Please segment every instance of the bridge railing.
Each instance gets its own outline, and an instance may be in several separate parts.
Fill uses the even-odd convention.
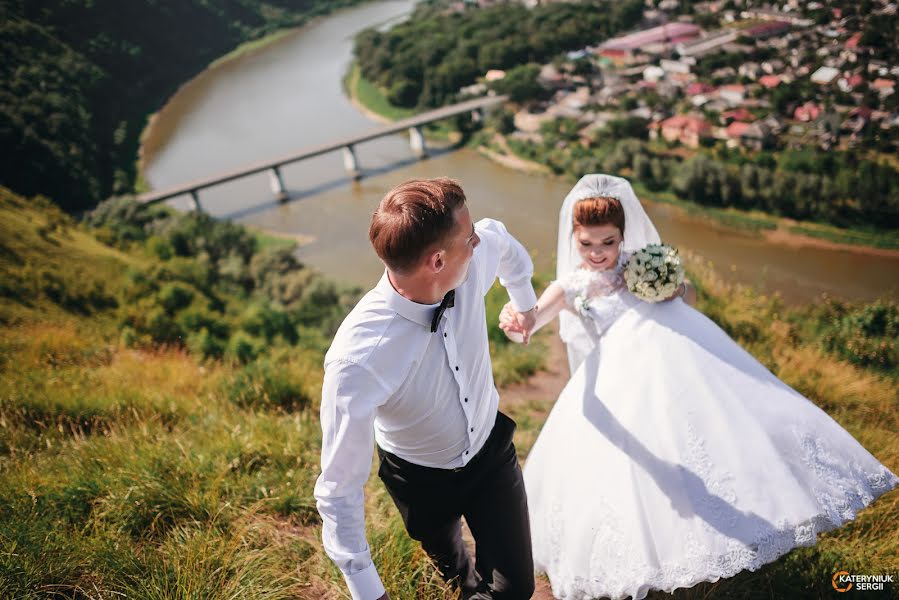
[[[362,174],[354,146],[364,142],[408,130],[413,153],[420,158],[427,156],[427,148],[421,128],[429,123],[470,112],[475,119],[480,119],[485,109],[508,101],[508,96],[490,96],[470,100],[423,113],[384,126],[365,133],[329,143],[309,148],[275,159],[252,164],[223,173],[164,189],[141,194],[137,201],[148,204],[157,203],[182,195],[191,195],[194,210],[202,210],[198,193],[204,189],[262,172],[268,172],[272,191],[278,200],[283,201],[289,198],[280,167],[338,150],[342,150],[344,166],[351,177],[358,179]]]

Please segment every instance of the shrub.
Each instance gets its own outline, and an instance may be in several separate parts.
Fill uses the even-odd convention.
[[[263,345],[260,341],[253,338],[244,332],[238,331],[229,339],[227,354],[234,360],[240,363],[249,363],[262,353],[264,349]]]
[[[215,358],[219,358],[224,355],[225,349],[225,342],[211,333],[207,328],[203,327],[198,331],[193,332],[188,335],[187,346],[191,353],[204,359]]]
[[[288,410],[298,410],[309,405],[310,399],[297,381],[291,379],[289,370],[268,360],[258,360],[243,367],[227,384],[225,393],[232,402],[241,407],[262,408],[278,407]]]
[[[194,298],[195,292],[184,284],[177,282],[171,282],[163,285],[157,294],[157,301],[166,311],[169,315],[173,315],[178,311],[190,305]]]

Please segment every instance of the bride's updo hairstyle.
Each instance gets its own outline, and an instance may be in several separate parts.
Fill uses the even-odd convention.
[[[572,220],[573,229],[583,226],[595,226],[611,224],[617,227],[623,237],[625,228],[625,216],[623,207],[619,199],[609,196],[597,196],[582,199],[576,202],[573,211]]]

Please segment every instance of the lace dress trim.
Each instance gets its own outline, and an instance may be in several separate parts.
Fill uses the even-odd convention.
[[[793,431],[802,450],[802,461],[831,489],[840,493],[817,493],[815,497],[818,513],[802,523],[792,524],[785,521],[773,525],[763,520],[752,534],[752,541],[748,543],[715,532],[724,542],[724,551],[710,556],[708,540],[712,527],[703,521],[703,530],[686,535],[681,544],[683,551],[676,561],[653,565],[633,561],[635,557],[625,554],[630,542],[619,526],[620,519],[615,508],[601,498],[596,498],[598,514],[605,515],[600,528],[596,529],[591,545],[589,577],[579,576],[567,571],[561,536],[550,536],[550,564],[536,566],[550,572],[554,596],[566,600],[591,600],[598,597],[643,599],[653,589],[670,593],[677,589],[731,577],[744,570],[754,571],[797,547],[814,545],[818,536],[851,520],[877,497],[899,485],[899,479],[885,467],[875,472],[866,472],[859,465],[838,463],[824,440],[794,426]],[[684,465],[702,480],[709,493],[704,496],[712,513],[736,501],[732,474],[717,472],[701,438],[688,426],[688,448]],[[564,515],[561,506],[555,505],[552,510],[550,532],[563,532]],[[610,571],[607,565],[628,565],[625,571]]]

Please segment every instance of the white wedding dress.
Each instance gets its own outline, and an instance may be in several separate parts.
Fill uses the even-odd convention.
[[[854,518],[859,510],[898,484],[899,480],[824,412],[772,374],[708,318],[679,299],[654,305],[637,300],[624,286],[620,268],[600,273],[576,268],[559,281],[593,344],[562,392],[526,461],[524,472],[531,522],[535,568],[547,574],[557,599],[642,598],[652,589],[671,590],[734,575],[745,569],[754,570],[798,546],[814,544],[817,535]]]

